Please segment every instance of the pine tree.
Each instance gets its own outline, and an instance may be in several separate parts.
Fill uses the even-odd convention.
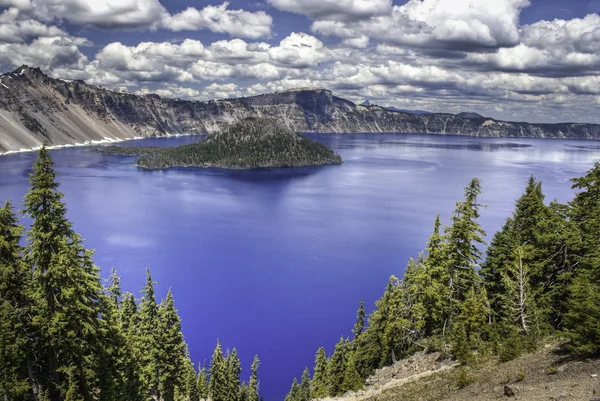
[[[200,399],[205,400],[209,397],[208,384],[208,372],[205,365],[201,365],[203,366],[199,366],[197,380],[197,385],[199,397]]]
[[[342,336],[335,347],[334,352],[328,362],[327,374],[329,383],[328,390],[330,396],[334,397],[343,393],[343,387],[345,371],[345,360],[344,356],[345,352],[345,342]]]
[[[149,269],[146,272],[146,283],[142,290],[143,296],[141,300],[138,320],[138,324],[135,347],[138,354],[142,389],[145,399],[151,397],[160,398],[160,387],[161,376],[160,372],[161,368],[160,363],[160,332],[158,329],[160,326],[159,313],[154,291],[154,286]]]
[[[27,316],[30,314],[30,301],[32,285],[30,272],[22,258],[22,249],[19,244],[23,233],[23,228],[17,224],[18,220],[9,201],[0,210],[0,398],[7,400],[13,400],[25,398],[29,391],[27,364],[31,354],[31,346],[35,339],[30,337],[34,334],[31,323]]]
[[[448,281],[447,285],[448,303],[448,313],[443,326],[443,334],[447,328],[452,328],[455,323],[461,324],[466,331],[467,339],[471,336],[468,329],[465,325],[470,326],[475,321],[480,322],[480,316],[469,316],[465,314],[463,303],[469,300],[468,309],[473,309],[478,311],[485,310],[488,302],[484,294],[481,281],[476,269],[483,253],[477,245],[485,245],[484,237],[485,233],[477,221],[481,207],[477,200],[481,190],[479,179],[474,178],[465,189],[465,200],[457,203],[452,220],[452,226],[447,228],[447,251]],[[472,305],[473,302],[482,302],[482,305]],[[480,333],[482,328],[478,327],[476,331]],[[458,323],[459,319],[464,321]]]
[[[310,373],[308,367],[305,367],[305,368],[302,375],[300,387],[300,400],[303,401],[310,401],[310,392],[311,382]]]
[[[218,340],[213,354],[210,366],[209,396],[212,401],[228,401],[227,373],[227,364],[222,352],[221,344]]]
[[[251,367],[251,376],[249,382],[249,401],[259,401],[259,391],[260,385],[258,377],[258,370],[260,365],[260,361],[257,354],[255,355]]]
[[[324,347],[320,347],[316,353],[315,364],[314,372],[313,377],[311,384],[311,398],[316,399],[326,398],[328,395],[328,387],[329,381],[327,375],[327,367],[328,363]]]
[[[240,396],[240,375],[242,370],[240,361],[235,348],[233,348],[232,352],[228,355],[227,360],[227,380],[228,396],[228,400],[233,401],[239,400]]]
[[[201,398],[199,388],[199,384],[193,362],[192,363],[189,353],[189,351],[186,347],[186,352],[184,366],[185,373],[184,374],[184,383],[180,392],[184,395],[183,399],[187,401],[200,401]]]
[[[32,219],[26,250],[26,261],[33,267],[35,288],[33,300],[36,314],[35,321],[40,322],[41,342],[39,356],[45,360],[43,372],[37,373],[43,388],[52,400],[63,398],[90,400],[98,379],[96,372],[99,318],[99,301],[102,291],[98,269],[92,262],[92,253],[84,248],[80,236],[75,233],[66,217],[66,208],[62,200],[63,194],[59,192],[52,161],[46,149],[42,148],[34,165],[34,171],[30,175],[31,187],[24,200],[25,211]]]
[[[358,338],[363,332],[365,327],[365,322],[366,314],[364,302],[361,298],[359,308],[357,311],[357,317],[356,322],[352,331],[354,335],[354,339]]]
[[[127,292],[123,297],[119,318],[120,330],[125,339],[124,354],[124,363],[123,374],[125,382],[125,394],[123,398],[130,401],[143,401],[147,398],[144,392],[144,387],[142,383],[142,370],[141,366],[142,360],[141,353],[142,351],[140,342],[139,323],[140,318],[133,294]]]
[[[570,287],[571,298],[568,302],[568,310],[565,320],[565,331],[572,340],[571,349],[575,352],[587,355],[593,355],[600,354],[600,297],[599,293],[600,285],[600,163],[596,163],[592,169],[583,177],[574,180],[573,188],[579,191],[570,205],[572,220],[577,226],[579,233],[579,248],[576,255],[578,266]]]
[[[350,353],[346,359],[346,365],[344,374],[343,387],[344,391],[353,391],[355,392],[363,388],[364,382],[359,373],[356,366],[355,357],[354,353]]]
[[[300,386],[297,380],[297,378],[294,378],[289,392],[286,396],[284,400],[285,401],[300,401],[301,399],[301,395]]]
[[[185,369],[184,369],[186,348],[181,331],[181,325],[178,313],[174,305],[174,300],[170,289],[165,302],[160,304],[159,313],[159,350],[160,392],[164,401],[173,401],[175,397],[175,389],[184,385]]]

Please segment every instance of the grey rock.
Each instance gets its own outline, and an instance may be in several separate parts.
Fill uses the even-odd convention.
[[[12,72],[1,75],[0,80],[6,86],[0,86],[0,153],[13,150],[27,149],[42,145],[84,144],[105,139],[125,139],[182,134],[213,133],[230,124],[247,117],[264,117],[277,119],[296,132],[385,132],[475,136],[589,139],[600,139],[600,125],[568,123],[560,124],[536,124],[500,121],[486,118],[465,118],[451,114],[414,114],[391,110],[375,105],[364,107],[335,96],[327,89],[301,89],[243,98],[201,102],[163,98],[156,95],[142,95],[123,93],[87,84],[80,80],[69,81],[47,77],[39,68],[23,66]]]
[[[513,389],[507,385],[505,385],[504,388],[504,395],[507,397],[514,397],[515,395],[515,393]]]

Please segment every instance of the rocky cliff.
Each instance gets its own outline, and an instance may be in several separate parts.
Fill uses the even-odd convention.
[[[377,106],[360,106],[336,96],[324,89],[301,89],[244,98],[202,102],[162,98],[155,95],[141,95],[122,93],[90,85],[80,80],[68,81],[48,77],[38,68],[23,66],[13,72],[0,75],[0,152],[34,148],[43,144],[52,145],[82,144],[121,139],[181,134],[212,133],[231,123],[247,117],[266,117],[278,120],[293,130],[301,132],[382,132],[452,134],[473,136],[600,139],[600,125],[567,123],[561,124],[533,124],[466,118],[450,114],[437,114],[419,115],[393,111]]]

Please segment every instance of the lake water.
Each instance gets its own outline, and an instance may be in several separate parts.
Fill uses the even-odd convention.
[[[572,198],[569,179],[584,174],[600,156],[600,143],[554,140],[497,139],[397,134],[325,134],[309,135],[338,151],[346,161],[341,166],[253,171],[175,169],[164,171],[144,171],[135,167],[132,158],[98,154],[88,148],[70,148],[52,151],[70,216],[87,247],[96,249],[95,258],[105,278],[113,265],[123,277],[123,288],[139,296],[146,266],[151,269],[159,297],[163,297],[171,286],[181,316],[185,336],[195,362],[209,359],[218,337],[226,349],[236,347],[241,357],[246,379],[254,352],[261,357],[261,393],[267,401],[283,400],[294,376],[300,376],[305,365],[312,367],[316,349],[324,344],[330,353],[341,334],[349,335],[361,297],[370,309],[382,292],[391,273],[400,277],[409,257],[416,256],[425,245],[438,212],[446,223],[470,178],[481,177],[483,189],[482,202],[490,206],[482,213],[481,223],[490,234],[497,230],[508,216],[531,174],[542,180],[547,198],[565,202]],[[35,154],[29,153],[0,157],[0,199],[20,201],[28,189],[28,176]],[[125,145],[174,145],[196,141],[197,137],[138,140]]]

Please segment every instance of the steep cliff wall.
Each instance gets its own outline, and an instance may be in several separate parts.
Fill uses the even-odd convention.
[[[482,118],[465,118],[449,114],[437,114],[419,115],[387,110],[377,106],[360,106],[339,97],[324,89],[301,89],[246,98],[201,102],[162,98],[155,95],[140,95],[121,93],[90,85],[82,81],[67,81],[48,77],[37,68],[23,66],[13,72],[0,76],[0,152],[32,148],[37,146],[92,143],[97,141],[180,134],[211,133],[231,123],[246,117],[267,117],[276,119],[295,131],[306,132],[384,132],[450,134],[480,136],[592,139],[600,139],[600,125],[588,124],[537,124],[506,122]]]

